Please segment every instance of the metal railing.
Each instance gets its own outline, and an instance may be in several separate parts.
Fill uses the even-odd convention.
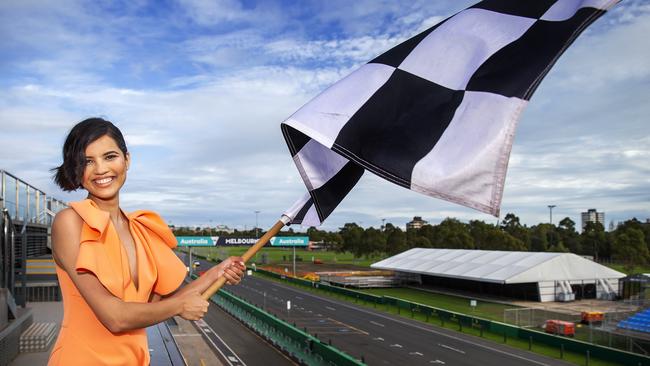
[[[13,295],[15,287],[15,229],[7,209],[0,209],[0,280],[0,288],[7,288]]]
[[[62,201],[52,197],[47,194],[8,172],[0,169],[0,209],[6,209],[10,217],[15,221],[23,221],[28,223],[45,225],[50,226],[55,213],[68,206]]]

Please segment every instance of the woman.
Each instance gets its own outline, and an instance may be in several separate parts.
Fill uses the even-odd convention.
[[[55,181],[63,190],[70,191],[82,188],[89,192],[86,200],[74,203],[57,214],[52,225],[52,248],[64,302],[64,316],[58,338],[49,360],[49,365],[149,365],[149,354],[145,328],[176,315],[189,320],[201,319],[208,309],[208,303],[199,295],[222,275],[230,285],[240,283],[245,267],[240,257],[232,257],[207,271],[205,275],[177,291],[186,274],[186,268],[172,250],[176,245],[175,237],[160,217],[151,211],[136,211],[128,215],[119,208],[119,192],[125,181],[130,159],[122,133],[110,122],[97,117],[81,121],[70,131],[63,148],[63,164],[55,169]]]

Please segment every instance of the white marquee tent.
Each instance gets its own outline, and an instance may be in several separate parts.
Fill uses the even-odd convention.
[[[611,298],[618,293],[618,280],[626,275],[574,254],[566,253],[498,251],[447,249],[414,248],[373,264],[372,268],[406,273],[419,276],[419,281],[422,282],[422,276],[439,277],[506,285],[515,284],[537,284],[540,301],[569,301],[574,299],[575,295],[571,285],[579,285],[591,284],[595,286],[597,298]]]

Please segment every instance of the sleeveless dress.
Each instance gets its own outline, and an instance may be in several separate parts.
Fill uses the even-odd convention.
[[[128,257],[107,212],[100,210],[92,200],[86,200],[69,204],[84,221],[81,232],[79,252],[76,267],[77,272],[89,272],[95,275],[106,289],[115,296],[127,302],[148,302],[152,292],[162,295],[169,294],[178,288],[186,275],[186,267],[171,249],[176,246],[176,239],[164,221],[154,212],[141,210],[128,214],[129,228],[135,244],[137,256],[138,289],[131,280]],[[64,315],[57,341],[50,356],[48,365],[149,365],[150,359],[145,328],[117,333],[111,333],[99,320],[84,299],[66,272],[57,265],[56,270],[63,298]]]

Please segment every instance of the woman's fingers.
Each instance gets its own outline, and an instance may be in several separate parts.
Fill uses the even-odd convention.
[[[226,279],[228,284],[238,284],[241,280],[242,279],[244,274],[244,270],[240,268],[241,267],[235,265],[231,265],[231,266],[225,269],[224,271],[224,275]]]

